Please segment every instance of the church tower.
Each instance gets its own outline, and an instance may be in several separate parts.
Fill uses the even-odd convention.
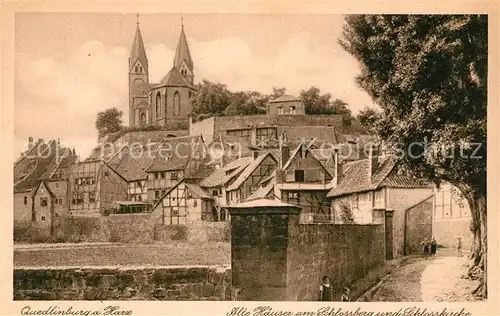
[[[181,21],[181,32],[176,51],[174,61],[174,67],[177,68],[180,73],[189,84],[193,85],[194,75],[194,67],[186,37],[184,30],[184,25]]]
[[[148,100],[149,84],[149,79],[148,62],[139,25],[139,17],[137,14],[137,25],[129,60],[129,126],[146,125],[150,121],[149,114],[149,104]]]

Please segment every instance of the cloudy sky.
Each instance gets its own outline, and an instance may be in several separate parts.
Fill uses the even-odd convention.
[[[136,26],[136,14],[32,13],[17,13],[15,24],[15,156],[26,146],[28,137],[49,139],[60,138],[62,143],[75,147],[84,158],[96,144],[95,118],[98,112],[114,106],[124,110],[124,122],[128,122],[128,57]],[[365,92],[356,87],[354,80],[359,71],[356,61],[339,46],[337,41],[341,33],[343,17],[339,15],[274,15],[252,14],[184,14],[184,25],[195,67],[195,81],[206,79],[223,83],[231,90],[256,90],[263,93],[270,93],[273,87],[286,87],[289,93],[297,94],[300,90],[315,86],[347,102],[354,113],[367,106],[374,106],[371,100]],[[140,25],[150,65],[150,82],[158,82],[172,67],[174,53],[180,32],[181,18],[179,14],[140,14]]]

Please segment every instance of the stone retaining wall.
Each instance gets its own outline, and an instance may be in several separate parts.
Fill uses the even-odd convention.
[[[75,267],[67,268],[62,267],[46,268],[14,268],[14,300],[169,300],[231,300],[231,271],[229,266],[194,266],[192,267],[97,267],[79,268]]]

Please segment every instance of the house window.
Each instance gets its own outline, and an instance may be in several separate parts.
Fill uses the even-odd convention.
[[[27,196],[24,196],[24,205],[28,205],[27,204],[28,199]]]
[[[58,198],[58,204],[61,205],[63,204],[63,198]]]
[[[46,217],[45,216],[41,216],[41,221],[46,221]]]
[[[178,178],[178,174],[175,170],[174,172],[171,172],[171,179],[173,180],[177,180]]]
[[[165,190],[161,190],[161,196],[165,195],[166,191]]]
[[[353,194],[351,198],[351,206],[354,208],[358,208],[358,196],[357,194]]]
[[[160,191],[156,190],[158,191],[155,191],[155,200],[159,200],[160,196]]]
[[[95,192],[89,192],[89,203],[95,203]]]
[[[40,200],[40,206],[45,207],[48,205],[48,201],[46,197],[41,197]]]
[[[286,192],[286,196],[284,197],[286,200],[288,202],[296,204],[299,204],[300,200],[300,193],[298,192]]]
[[[142,124],[146,124],[146,117],[145,113],[142,113],[140,117],[140,123]]]
[[[142,201],[142,196],[140,195],[137,196],[137,201]]]
[[[165,173],[163,172],[160,173],[161,179],[165,179]]]
[[[290,112],[289,110],[290,114],[296,114],[296,107],[294,106],[290,106]]]
[[[219,190],[213,190],[212,193],[213,196],[219,196]],[[231,195],[232,197],[232,194]]]
[[[245,139],[250,140],[251,134],[251,133],[250,129],[239,129],[237,130],[229,130],[225,133],[227,133],[227,136],[231,136]]]
[[[277,138],[277,130],[274,128],[258,128],[256,131],[256,139],[259,141],[276,140]]]
[[[56,182],[55,184],[55,188],[58,188],[59,186],[60,185]]]
[[[157,181],[160,177],[160,173],[155,173],[155,178]]]
[[[280,106],[278,108],[278,114],[281,115],[283,114],[283,108],[284,107]]]
[[[304,182],[305,178],[305,171],[303,170],[295,170],[295,182]]]

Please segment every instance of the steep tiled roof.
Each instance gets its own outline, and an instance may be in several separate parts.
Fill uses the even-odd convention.
[[[189,189],[195,194],[199,196],[201,198],[211,199],[211,196],[203,189],[199,186],[195,184],[189,183],[185,183],[185,186]]]
[[[232,184],[228,186],[227,190],[229,191],[238,189],[244,182],[252,173],[264,160],[266,158],[269,156],[274,158],[271,153],[266,153],[262,155],[261,155],[252,161],[243,171],[238,177]]]
[[[291,95],[284,95],[270,101],[270,103],[285,102],[301,101],[302,100],[298,97]]]
[[[275,185],[271,183],[265,186],[259,186],[257,190],[252,193],[246,200],[248,201],[256,199],[259,199],[266,198],[269,193],[270,193],[274,186]]]
[[[408,175],[402,174],[398,174],[397,170],[394,169],[385,179],[381,182],[380,187],[384,187],[384,186],[388,187],[399,188],[431,188],[435,186],[432,183],[421,178],[416,178]]]
[[[214,187],[223,185],[227,183],[230,179],[234,177],[238,174],[246,167],[252,162],[252,157],[244,157],[232,161],[227,164],[220,169],[216,169],[207,177],[200,182],[200,186],[205,187]]]
[[[425,187],[429,187],[429,184],[421,180],[402,175],[398,175],[395,168],[396,164],[394,157],[388,156],[386,157],[379,157],[379,162],[375,173],[371,178],[368,176],[369,160],[367,159],[360,160],[347,163],[344,166],[344,171],[339,185],[331,190],[328,194],[329,197],[333,197],[372,190],[385,186],[394,187],[405,187],[410,188]]]
[[[43,145],[43,150],[40,150],[40,154],[28,159],[26,164],[18,165],[14,168],[14,192],[22,192],[33,189],[37,187],[42,176],[54,161],[55,157],[57,143],[53,140],[48,143]]]
[[[73,157],[70,149],[68,148],[61,148],[60,151],[61,158],[59,162],[54,158],[46,169],[45,171],[40,177],[41,180],[50,179],[52,175],[58,168],[65,167],[71,162]]]
[[[201,156],[203,147],[201,136],[187,137],[170,138],[162,144],[157,153],[150,166],[146,171],[151,172],[161,171],[178,170],[184,169],[192,157],[197,151]]]
[[[130,149],[126,146],[123,151],[110,160],[108,163],[113,169],[128,181],[134,181],[143,180],[147,179],[147,175],[146,170],[152,162],[154,158],[154,153],[148,154],[147,150],[139,149]]]
[[[187,87],[191,86],[184,78],[176,67],[173,67],[167,74],[155,87],[155,88],[159,87],[168,86]]]
[[[296,205],[285,203],[283,202],[278,199],[254,199],[256,200],[247,201],[233,205],[229,206],[228,208],[232,209],[247,208],[251,208],[282,207],[286,207],[296,209],[300,209],[301,207]]]

